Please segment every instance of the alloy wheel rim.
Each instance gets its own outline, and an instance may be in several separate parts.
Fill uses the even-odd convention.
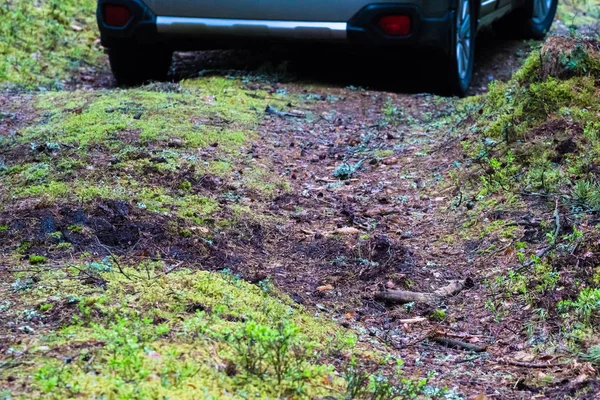
[[[539,24],[545,21],[548,16],[549,15],[553,0],[534,0],[533,15],[532,19],[534,23]]]
[[[471,33],[472,27],[469,0],[460,0],[457,18],[456,37],[456,56],[459,76],[461,80],[465,79],[469,70],[471,60],[472,32]]]

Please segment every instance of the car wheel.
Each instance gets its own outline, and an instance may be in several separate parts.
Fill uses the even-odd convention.
[[[450,51],[448,57],[448,74],[447,78],[448,90],[451,94],[462,96],[466,94],[472,79],[475,53],[475,40],[477,25],[476,9],[472,0],[459,0],[455,14],[451,35],[451,42]]]
[[[153,48],[152,47],[129,45],[119,45],[109,48],[108,52],[111,69],[118,85],[125,86],[136,85],[151,81],[161,81],[166,79],[172,60],[173,51],[157,46]]]
[[[558,0],[527,0],[524,5],[494,24],[494,30],[504,36],[512,37],[517,36],[522,38],[543,39],[549,30],[556,14],[558,4]]]

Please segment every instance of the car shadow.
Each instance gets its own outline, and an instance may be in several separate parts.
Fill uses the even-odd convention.
[[[439,68],[439,61],[434,58],[399,50],[397,54],[371,55],[357,54],[339,49],[325,48],[307,48],[297,47],[290,49],[279,46],[272,46],[246,50],[217,50],[179,53],[175,55],[171,78],[177,81],[183,79],[207,75],[239,76],[246,75],[275,82],[286,82],[307,83],[343,87],[349,86],[404,93],[439,92],[442,83],[440,79],[443,75]],[[490,30],[485,30],[477,38],[475,69],[470,94],[474,95],[485,92],[491,80],[508,80],[512,74],[522,64],[532,45],[521,40],[507,40],[499,38]]]

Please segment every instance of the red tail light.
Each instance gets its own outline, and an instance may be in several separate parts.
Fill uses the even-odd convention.
[[[411,33],[411,20],[409,16],[397,15],[390,15],[382,17],[379,21],[379,27],[388,35],[399,36],[403,36],[407,35]]]
[[[126,25],[129,21],[131,17],[131,13],[128,7],[122,5],[108,4],[104,6],[104,20],[106,25],[116,27],[122,27]]]

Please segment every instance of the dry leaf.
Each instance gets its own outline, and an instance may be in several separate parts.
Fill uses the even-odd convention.
[[[335,233],[344,234],[348,235],[359,234],[360,232],[359,230],[353,227],[343,227],[335,230]]]
[[[210,232],[209,228],[205,227],[196,226],[194,227],[188,228],[192,231],[195,231],[206,234],[210,233]]]
[[[317,291],[331,291],[335,288],[333,286],[328,284],[329,285],[325,285],[317,287]]]
[[[514,361],[524,362],[530,362],[534,360],[536,356],[532,354],[524,351],[518,351],[520,352],[516,352],[513,356]]]
[[[80,26],[75,24],[73,24],[70,26],[72,30],[76,31],[80,31],[84,29]]]
[[[474,399],[475,400],[489,400],[489,399],[486,394],[482,392],[483,393],[478,394]]]

